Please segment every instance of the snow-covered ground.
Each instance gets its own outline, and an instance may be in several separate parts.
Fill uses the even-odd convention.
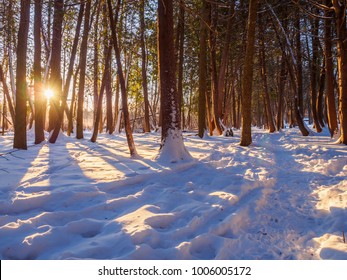
[[[0,232],[0,259],[229,259],[347,259],[347,245],[344,241],[347,229],[347,146],[333,144],[327,133],[303,138],[295,128],[270,135],[266,131],[254,130],[253,144],[248,148],[239,146],[239,132],[233,137],[207,137],[202,140],[192,133],[185,134],[185,144],[193,158],[182,163],[164,164],[155,159],[160,141],[158,133],[133,135],[141,158],[129,159],[125,135],[100,135],[97,143],[90,143],[88,134],[85,141],[63,136],[54,144],[30,145],[29,150],[11,152],[12,136],[0,137]]]

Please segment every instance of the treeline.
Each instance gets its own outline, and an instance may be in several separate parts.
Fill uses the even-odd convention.
[[[346,13],[347,1],[327,0],[316,1],[234,0],[180,0],[168,1],[138,0],[46,0],[1,0],[0,5],[0,78],[1,125],[2,133],[14,129],[14,148],[26,149],[26,130],[35,127],[35,144],[44,141],[44,130],[51,132],[49,141],[54,144],[61,129],[69,135],[73,133],[79,139],[84,138],[84,129],[93,129],[92,141],[96,141],[98,133],[105,131],[111,134],[125,129],[131,154],[137,154],[132,137],[133,131],[148,132],[162,128],[163,144],[166,135],[181,135],[182,129],[195,129],[202,138],[205,133],[231,136],[234,128],[241,129],[241,144],[246,146],[252,143],[251,126],[265,127],[271,133],[286,126],[298,126],[304,136],[310,135],[305,122],[313,123],[318,134],[326,125],[332,136],[339,134],[339,142],[347,144],[347,40]],[[43,94],[49,89],[55,94],[49,99]]]

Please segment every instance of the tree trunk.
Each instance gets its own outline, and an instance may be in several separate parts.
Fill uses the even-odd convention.
[[[79,71],[79,65],[76,70],[76,72],[73,76],[73,85],[72,92],[71,103],[68,120],[68,124],[67,135],[70,136],[73,131],[73,121],[75,114],[76,109],[75,111],[76,105],[75,107],[76,99],[76,94],[77,78]]]
[[[225,92],[226,85],[226,81],[225,76],[226,78],[227,69],[229,58],[229,54],[230,46],[233,24],[233,20],[235,9],[235,1],[233,0],[234,1],[230,1],[230,7],[228,15],[228,19],[226,35],[225,36],[223,50],[222,49],[221,63],[219,68],[218,85],[218,93],[217,114],[218,122],[222,122],[224,114],[223,106],[223,102],[226,98],[226,90]]]
[[[140,15],[140,25],[141,31],[140,29],[141,43],[141,53],[142,59],[141,64],[142,82],[144,101],[144,132],[148,134],[151,130],[150,126],[149,113],[148,87],[147,76],[147,59],[145,39],[145,28],[146,30],[145,21],[145,0],[141,0]]]
[[[206,91],[207,91],[206,87],[207,71],[207,50],[206,52],[207,46],[207,26],[206,26],[208,18],[208,9],[206,0],[203,0],[203,5],[201,9],[200,30],[200,38],[199,61],[199,95],[198,128],[199,126],[198,134],[200,138],[203,138],[206,130],[206,95],[207,97]]]
[[[312,28],[312,50],[311,73],[311,105],[311,109],[315,128],[318,133],[322,131],[318,118],[316,103],[317,101],[317,95],[318,89],[317,91],[318,77],[318,66],[319,62],[318,51],[319,39],[318,34],[319,20],[320,19],[317,18],[313,19]]]
[[[283,125],[284,105],[284,93],[286,78],[285,59],[283,55],[282,53],[282,56],[280,70],[279,84],[278,99],[278,104],[277,123],[276,121],[277,127],[277,131],[281,130],[282,127],[283,129]]]
[[[297,87],[298,103],[300,114],[302,117],[304,114],[304,108],[303,87],[303,76],[302,57],[301,38],[301,34],[300,13],[300,9],[298,9],[296,15],[295,22],[296,34],[295,38],[296,48],[296,57],[297,61],[296,70],[297,76],[296,74],[297,80]]]
[[[59,104],[61,99],[62,91],[61,63],[62,36],[62,27],[64,12],[64,0],[54,0],[54,8],[53,31],[51,57],[51,73],[50,78],[49,85],[54,94],[50,99],[49,121],[48,132],[54,129],[58,121],[58,112]]]
[[[0,81],[2,82],[3,88],[4,96],[6,96],[9,109],[13,125],[15,122],[15,108],[13,107],[12,98],[11,98],[9,90],[6,82],[6,78],[2,68],[2,66],[0,63]]]
[[[211,92],[212,110],[212,114],[213,118],[212,119],[214,127],[219,135],[221,135],[223,131],[220,125],[220,116],[218,116],[218,107],[220,95],[219,94],[217,66],[217,49],[216,38],[218,18],[218,9],[217,4],[211,2],[211,7],[210,38],[210,54],[211,76]],[[210,133],[211,137],[214,131],[212,130]]]
[[[30,0],[21,0],[20,17],[19,28],[18,33],[17,56],[16,83],[16,97],[15,118],[14,131],[15,129],[13,148],[22,149],[27,149],[26,125],[27,97],[26,71],[27,63],[27,47],[28,35],[30,19]]]
[[[94,123],[95,121],[97,112],[99,93],[99,43],[99,34],[99,9],[96,17],[96,21],[94,27],[94,52],[93,73],[94,78],[93,83],[93,108],[94,110],[93,117]],[[107,16],[105,12],[105,3],[103,3],[103,11],[104,15],[102,16],[106,17]]]
[[[262,17],[263,16],[259,16],[259,28],[260,26],[259,35],[259,42],[260,46],[259,53],[259,58],[261,66],[261,74],[263,85],[264,93],[265,105],[265,109],[268,128],[270,133],[272,133],[276,131],[273,115],[271,106],[271,102],[268,87],[267,72],[265,59],[266,59],[265,49],[264,34],[264,23]]]
[[[249,146],[252,142],[251,128],[252,122],[252,91],[253,69],[253,59],[255,40],[255,32],[257,13],[257,0],[249,0],[249,9],[247,29],[247,41],[245,58],[243,70],[242,85],[242,129],[240,145],[243,146]]]
[[[91,138],[91,142],[96,142],[97,137],[99,129],[100,122],[102,115],[102,109],[103,97],[107,81],[107,76],[110,71],[110,65],[109,63],[105,63],[105,67],[102,79],[100,91],[100,94],[98,98],[98,103],[95,114],[95,117],[93,129],[93,133]],[[108,48],[105,52],[105,61],[109,61],[111,57],[112,48],[108,46]]]
[[[334,8],[336,21],[337,39],[338,63],[338,77],[339,99],[339,105],[340,127],[340,142],[347,145],[347,38],[346,15],[346,11],[347,5],[345,1],[332,0]]]
[[[115,53],[117,63],[117,67],[119,78],[121,92],[122,98],[122,110],[124,118],[125,129],[130,155],[133,157],[137,156],[135,145],[132,134],[131,129],[130,119],[128,109],[128,102],[127,97],[126,86],[122,68],[120,52],[117,33],[116,32],[116,26],[118,18],[118,15],[121,3],[121,0],[118,0],[117,3],[115,18],[114,19],[113,14],[111,0],[107,0],[108,6],[109,18],[111,27],[112,35],[113,46]]]
[[[106,76],[105,81],[106,101],[106,131],[110,134],[112,134],[114,130],[113,123],[113,116],[112,91],[112,87],[111,82],[112,84],[111,75],[111,54],[109,57],[107,53],[108,51],[109,45],[110,44],[105,42],[105,48],[104,52],[105,62],[105,69],[106,73],[105,74]]]
[[[35,144],[38,144],[45,140],[44,131],[44,107],[43,109],[44,103],[41,72],[42,71],[41,64],[41,31],[42,9],[42,0],[35,0],[34,30],[34,48],[35,46],[34,55],[34,83],[35,105]]]
[[[184,145],[181,127],[178,99],[176,84],[175,58],[173,32],[173,0],[158,0],[158,49],[160,76],[161,100],[162,130],[162,141],[160,151],[160,159],[164,161],[175,162],[182,160],[188,159],[190,156]]]
[[[327,110],[328,124],[331,137],[332,137],[337,133],[338,129],[337,117],[336,110],[334,88],[334,67],[332,49],[332,29],[331,31],[332,22],[331,17],[333,17],[333,11],[325,11],[325,15],[326,17],[324,27],[324,40],[325,44],[324,44],[326,77],[325,84],[326,82],[326,88]],[[325,5],[330,6],[331,4],[331,0],[325,0]]]
[[[316,102],[316,106],[317,118],[319,124],[321,128],[324,127],[325,127],[324,116],[324,97],[325,83],[326,77],[325,79],[326,73],[325,64],[325,60],[323,60],[323,64],[321,68],[319,80],[319,85],[317,98]]]
[[[84,27],[82,40],[81,44],[80,61],[80,68],[79,87],[78,92],[77,113],[76,139],[83,139],[83,128],[84,130],[83,118],[85,86],[86,69],[87,51],[87,47],[89,31],[90,18],[91,4],[91,0],[87,0],[86,5],[84,20]]]
[[[58,119],[53,132],[49,140],[50,143],[55,143],[57,139],[63,122],[63,118],[64,112],[67,107],[67,99],[71,81],[77,50],[83,17],[85,3],[81,3],[74,39],[71,54],[67,75],[64,87],[63,92],[62,102],[59,110]],[[72,130],[72,124],[73,122],[72,117],[73,103],[74,97],[71,103],[70,110],[67,110],[68,126],[68,135],[70,135]]]

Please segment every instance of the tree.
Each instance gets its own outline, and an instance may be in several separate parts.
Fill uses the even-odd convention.
[[[16,97],[15,118],[15,122],[14,127],[15,131],[13,148],[22,149],[27,149],[26,124],[26,114],[27,108],[26,104],[27,100],[27,87],[26,78],[27,56],[27,49],[28,35],[30,19],[30,0],[21,0],[20,13],[20,20],[18,33],[17,56],[16,83]]]
[[[34,28],[34,43],[35,47],[34,56],[34,80],[35,102],[35,144],[38,144],[45,140],[44,131],[44,102],[41,72],[42,71],[41,64],[41,31],[42,9],[42,0],[35,0],[35,5]]]
[[[123,73],[120,51],[119,46],[118,39],[116,31],[116,26],[118,18],[118,15],[121,4],[121,0],[118,0],[116,10],[115,17],[113,16],[112,5],[111,0],[107,0],[109,17],[112,35],[113,48],[114,48],[117,63],[117,67],[121,92],[122,98],[122,111],[124,119],[125,129],[129,150],[132,157],[136,157],[137,155],[135,145],[132,134],[129,115],[127,95],[125,79]]]
[[[142,82],[144,101],[144,132],[146,133],[150,132],[149,110],[148,90],[147,75],[147,58],[145,40],[145,0],[141,0],[140,13],[140,27],[141,52],[142,60],[141,64]]]
[[[85,3],[81,3],[80,7],[79,12],[73,44],[71,52],[70,61],[67,74],[64,85],[63,90],[62,102],[61,103],[58,114],[58,118],[54,130],[49,139],[49,143],[55,143],[58,137],[63,122],[63,118],[64,112],[67,106],[67,98],[68,94],[73,73],[74,66],[77,50],[79,39],[80,31],[83,18],[84,9]],[[72,124],[72,119],[73,103],[72,101],[71,110],[67,112],[68,122]],[[68,136],[72,132],[70,131],[71,127],[68,127]]]
[[[246,53],[244,63],[242,82],[242,129],[240,145],[243,146],[249,146],[252,142],[251,128],[252,120],[252,97],[253,63],[253,59],[255,39],[255,31],[257,15],[257,0],[250,0],[249,5],[249,9],[248,20]]]
[[[259,28],[260,26],[259,35],[259,43],[260,47],[259,52],[259,58],[261,66],[261,71],[260,69],[263,85],[265,104],[265,115],[267,120],[267,124],[269,129],[269,132],[272,133],[276,130],[272,111],[271,102],[268,86],[268,81],[266,65],[265,45],[264,32],[265,34],[264,22],[262,16],[259,16]]]
[[[318,70],[317,70],[319,63],[319,51],[318,53],[319,41],[318,34],[319,18],[317,17],[312,20],[312,47],[311,45],[312,50],[311,69],[310,73],[311,83],[310,85],[311,87],[310,91],[311,95],[311,109],[315,128],[318,133],[322,131],[318,118],[318,114],[316,105],[317,101],[317,95],[318,89],[317,91],[318,79]]]
[[[334,67],[332,49],[332,17],[334,12],[330,10],[325,10],[325,16],[326,18],[324,22],[324,55],[325,61],[326,79],[325,84],[326,82],[326,97],[327,109],[328,125],[331,137],[338,131],[338,125],[337,120],[334,90]],[[325,0],[325,5],[330,6],[331,4],[331,0]]]
[[[50,78],[49,85],[54,94],[50,99],[49,123],[48,130],[49,131],[53,130],[58,120],[58,109],[61,97],[62,91],[61,63],[62,37],[62,28],[64,13],[64,0],[55,0],[54,3],[53,31],[52,41],[51,60],[50,64],[51,68],[51,73]]]
[[[162,130],[162,140],[160,150],[159,158],[164,161],[175,162],[179,160],[184,160],[189,158],[190,156],[184,145],[181,127],[177,89],[176,88],[176,80],[174,43],[173,32],[173,0],[158,0],[158,49],[160,76],[161,100]]]
[[[82,40],[81,44],[80,61],[80,68],[79,87],[78,92],[77,115],[76,139],[83,139],[83,117],[85,86],[86,71],[87,51],[87,47],[89,31],[90,19],[91,4],[91,0],[87,0],[86,5],[84,20],[84,26]]]
[[[207,37],[207,26],[206,26],[208,18],[208,9],[206,0],[203,0],[201,11],[200,26],[200,37],[199,60],[199,99],[198,120],[199,128],[198,133],[199,137],[203,139],[206,129],[206,105],[207,99],[206,88],[207,66],[207,41],[206,43]]]
[[[347,5],[346,1],[332,0],[333,5],[335,14],[336,22],[337,41],[338,61],[338,77],[339,99],[339,105],[340,127],[340,135],[339,142],[347,145],[347,38],[346,15],[346,11]]]

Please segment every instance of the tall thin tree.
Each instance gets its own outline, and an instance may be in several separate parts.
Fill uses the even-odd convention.
[[[180,113],[176,86],[175,57],[173,31],[173,0],[158,0],[158,49],[160,76],[161,100],[162,130],[162,139],[159,158],[164,161],[173,162],[190,158],[190,156],[184,145],[181,126]]]
[[[27,49],[28,37],[30,18],[30,0],[21,0],[20,11],[20,20],[18,33],[17,56],[16,83],[16,98],[15,117],[15,121],[14,130],[15,128],[13,148],[22,149],[27,149],[26,123],[27,99],[27,85],[26,80],[27,58]]]
[[[42,79],[41,70],[42,72],[41,63],[41,33],[42,11],[42,0],[35,0],[34,30],[34,44],[35,48],[34,53],[34,83],[35,105],[35,144],[38,144],[45,140],[44,131],[44,101],[42,83]]]
[[[249,0],[249,8],[247,28],[247,41],[245,58],[243,71],[242,84],[242,101],[241,99],[242,107],[242,129],[240,145],[243,146],[249,146],[252,142],[252,135],[251,131],[252,119],[252,96],[253,64],[253,60],[255,40],[255,31],[257,15],[257,8],[258,0]]]

